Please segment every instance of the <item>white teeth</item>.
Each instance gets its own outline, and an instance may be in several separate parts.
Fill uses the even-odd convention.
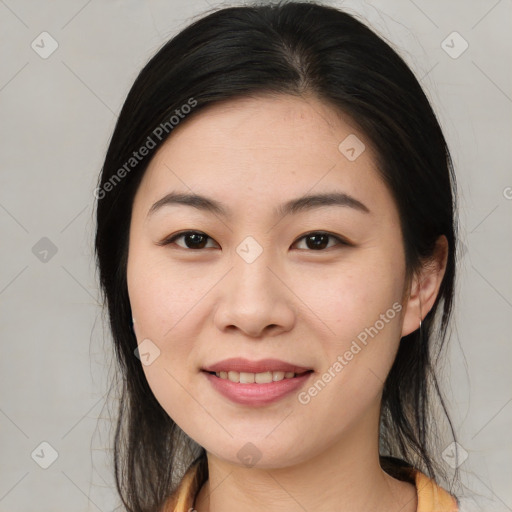
[[[254,383],[255,381],[255,374],[253,373],[244,372],[240,372],[239,377],[240,380],[238,381],[241,383]]]
[[[267,372],[259,373],[255,374],[255,381],[258,385],[259,384],[269,383],[273,381],[273,373],[270,371]]]
[[[227,372],[223,371],[221,372],[216,372],[216,376],[222,379],[226,379],[236,383],[253,383],[262,384],[279,381],[286,379],[292,378],[296,375],[294,372],[274,371],[270,371],[258,373],[242,372],[231,371]]]

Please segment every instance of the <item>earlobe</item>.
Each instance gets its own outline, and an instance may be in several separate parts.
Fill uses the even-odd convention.
[[[445,236],[441,234],[436,243],[436,247],[433,255],[431,259],[427,261],[418,274],[414,275],[411,281],[409,297],[406,300],[405,310],[402,327],[402,337],[407,335],[413,332],[420,327],[421,322],[432,308],[436,300],[444,275],[446,267],[448,252],[448,242]]]

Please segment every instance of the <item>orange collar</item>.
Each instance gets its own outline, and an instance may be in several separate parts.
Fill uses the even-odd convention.
[[[417,512],[458,512],[458,505],[456,499],[445,490],[439,486],[431,479],[423,473],[417,470],[414,470],[414,476],[418,499],[418,503]]]

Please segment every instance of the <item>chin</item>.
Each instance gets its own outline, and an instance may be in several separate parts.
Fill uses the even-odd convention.
[[[255,439],[249,436],[244,439],[240,438],[226,442],[224,446],[219,448],[218,444],[210,451],[206,445],[205,448],[208,453],[221,460],[225,463],[247,468],[270,469],[286,468],[300,463],[306,461],[308,458],[306,451],[296,452],[297,445],[304,448],[299,439],[295,440],[288,437],[286,444],[284,438],[276,438],[272,440],[268,438]]]

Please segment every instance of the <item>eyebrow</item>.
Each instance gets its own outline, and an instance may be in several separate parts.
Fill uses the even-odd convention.
[[[327,206],[335,206],[348,207],[364,213],[370,213],[368,207],[355,198],[345,193],[337,192],[307,195],[294,199],[282,204],[275,208],[274,213],[277,216],[283,216]],[[192,193],[185,193],[171,192],[163,197],[152,205],[147,215],[148,217],[152,215],[157,211],[166,206],[177,205],[185,205],[190,206],[202,211],[206,211],[227,218],[232,217],[232,213],[221,203],[211,198],[205,196]]]

